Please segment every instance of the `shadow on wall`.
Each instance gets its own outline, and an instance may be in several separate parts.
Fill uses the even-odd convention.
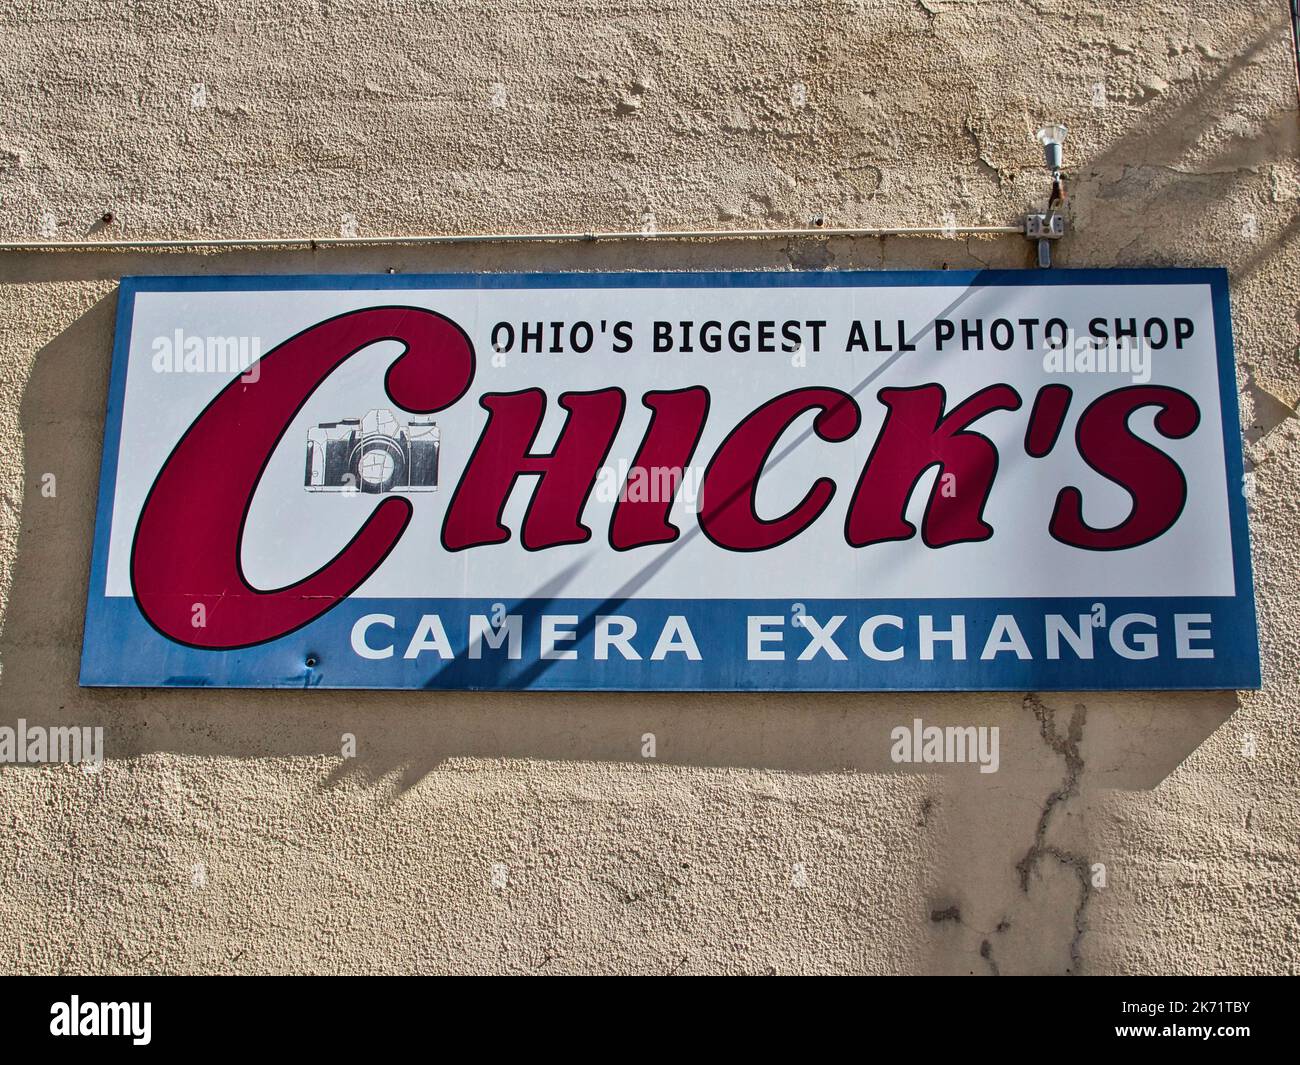
[[[810,693],[509,693],[82,689],[77,682],[117,292],[105,297],[37,353],[21,404],[23,493],[18,551],[0,645],[0,720],[104,727],[106,756],[118,759],[156,751],[214,757],[339,756],[345,735],[355,736],[356,757],[340,760],[328,783],[385,781],[399,793],[448,760],[461,757],[640,762],[651,736],[657,761],[681,765],[766,768],[793,771],[920,772],[959,775],[975,786],[1000,776],[979,776],[975,766],[897,765],[890,760],[891,730],[920,719],[927,725],[1000,726],[1002,778],[1013,765],[1055,773],[1059,757],[1042,725],[1043,706],[1066,713],[1086,712],[1088,780],[1091,786],[1152,789],[1228,718],[1238,705],[1236,693],[1063,693],[1042,699],[1015,693],[836,694]],[[500,256],[483,249],[450,249],[431,264],[427,252],[375,249],[269,255],[34,257],[33,268],[10,276],[85,278],[140,273],[360,272],[500,269]],[[511,269],[785,268],[770,242],[728,248],[724,264],[716,246],[702,258],[689,248],[638,247],[634,264],[617,248],[510,249]],[[1009,266],[1023,265],[1024,240],[990,241],[981,258]],[[40,491],[44,473],[54,473],[58,492],[50,499]],[[854,249],[847,248],[840,265],[853,265]]]
[[[1238,121],[1234,102],[1241,93],[1230,84],[1234,78],[1258,78],[1258,64],[1282,35],[1290,32],[1289,20],[1284,13],[1240,52],[1228,58],[1214,74],[1196,81],[1194,92],[1172,92],[1164,99],[1147,105],[1126,132],[1100,152],[1069,168],[1073,223],[1085,227],[1104,212],[1106,232],[1124,237],[1116,242],[1065,240],[1060,262],[1076,265],[1195,266],[1182,255],[1161,254],[1152,247],[1183,250],[1196,245],[1205,225],[1205,206],[1224,197],[1206,195],[1206,181],[1226,185],[1243,180],[1259,183],[1256,170],[1278,160],[1294,159],[1300,151],[1300,128],[1295,107],[1276,108],[1259,127]],[[1268,241],[1238,243],[1223,254],[1230,257],[1234,282],[1245,283],[1277,249],[1293,241],[1300,228],[1299,215]],[[1093,255],[1079,256],[1080,245],[1092,247]],[[1159,240],[1143,239],[1154,230],[1159,232]],[[1157,147],[1176,143],[1177,151]],[[1208,142],[1213,150],[1197,151]]]

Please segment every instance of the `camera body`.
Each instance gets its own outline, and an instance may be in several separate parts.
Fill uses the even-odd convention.
[[[370,410],[363,418],[320,423],[308,431],[305,477],[307,491],[381,494],[393,491],[432,491],[437,489],[441,432],[434,421],[412,420],[403,424],[390,409]]]

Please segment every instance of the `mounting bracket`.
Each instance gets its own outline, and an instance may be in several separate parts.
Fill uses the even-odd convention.
[[[1064,215],[1056,211],[1026,215],[1024,232],[1027,239],[1037,242],[1038,265],[1042,268],[1049,268],[1051,264],[1051,241],[1062,238],[1066,231],[1066,223]]]

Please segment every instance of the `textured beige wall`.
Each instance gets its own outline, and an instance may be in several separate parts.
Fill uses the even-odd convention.
[[[564,695],[80,690],[77,674],[117,277],[133,273],[1029,266],[1024,239],[814,239],[684,245],[474,247],[183,254],[0,254],[0,723],[104,725],[110,760],[96,776],[67,767],[0,766],[0,971],[958,972],[1298,972],[1297,702],[1300,500],[1297,101],[1286,0],[658,0],[643,5],[606,0],[325,0],[308,4],[2,0],[0,8],[0,237],[333,235],[353,217],[360,232],[802,225],[819,213],[832,225],[1014,221],[1046,192],[1032,128],[1045,117],[1069,121],[1073,232],[1057,251],[1060,265],[1227,265],[1231,270],[1266,687],[1259,693],[1020,695]],[[888,761],[888,730],[919,715],[931,723],[1000,725],[1002,771],[903,772]],[[659,759],[639,758],[641,733],[658,734]],[[338,758],[341,733],[357,734],[359,758]],[[1108,868],[1104,889],[1081,873],[1097,861]],[[509,867],[505,890],[490,886],[493,863]],[[41,496],[44,473],[57,474],[57,497]]]

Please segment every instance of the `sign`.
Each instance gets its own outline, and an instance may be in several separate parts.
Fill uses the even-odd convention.
[[[83,685],[486,689],[804,690],[1249,688],[1260,683],[1226,276],[1221,270],[1054,270],[1034,272],[709,273],[131,278],[122,280],[82,667]]]

